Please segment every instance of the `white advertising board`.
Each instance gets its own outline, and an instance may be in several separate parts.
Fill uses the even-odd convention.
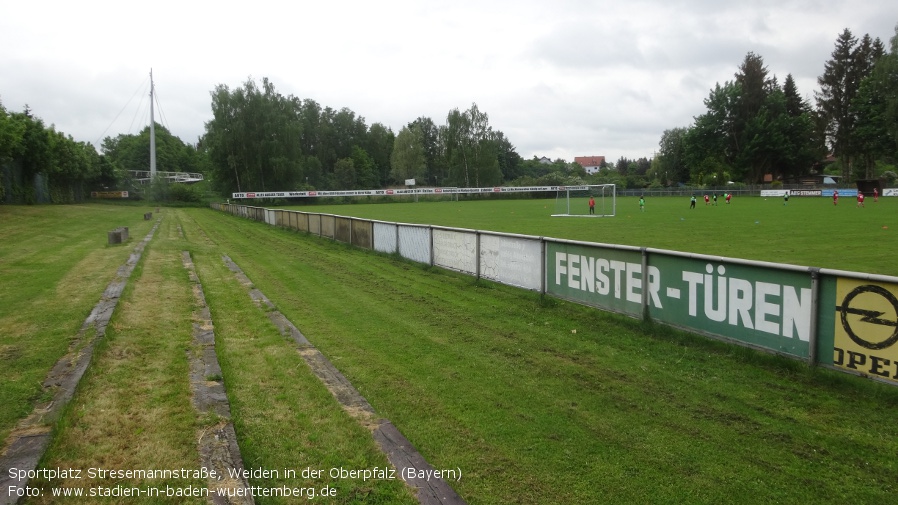
[[[398,233],[399,253],[402,257],[425,264],[430,264],[430,228],[426,227],[402,225],[398,225]]]
[[[433,229],[433,253],[434,265],[462,272],[467,274],[476,275],[477,259],[477,237],[475,233],[469,232]]]
[[[374,231],[374,250],[381,252],[391,254],[397,252],[397,225],[379,222],[375,222],[373,227]]]
[[[481,277],[502,283],[532,290],[541,290],[542,285],[541,281],[542,245],[539,239],[529,239],[497,235],[481,234],[480,256],[481,266],[480,272]]]

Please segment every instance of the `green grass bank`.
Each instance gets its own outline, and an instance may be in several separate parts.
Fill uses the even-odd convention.
[[[896,388],[747,350],[531,293],[412,263],[204,209],[163,209],[163,225],[113,322],[114,333],[66,415],[47,463],[79,448],[67,432],[92,420],[87,414],[103,378],[126,384],[147,365],[138,351],[115,351],[126,344],[184,347],[182,331],[153,330],[153,320],[170,313],[172,328],[182,328],[187,275],[168,258],[182,250],[191,251],[215,322],[218,353],[246,466],[256,468],[361,468],[386,464],[366,430],[346,415],[220,260],[227,253],[290,320],[344,373],[381,416],[390,419],[436,468],[461,469],[462,478],[451,485],[470,503],[878,503],[889,502],[896,492],[898,425],[893,419],[898,400]],[[879,273],[889,253],[898,202],[836,209],[828,229],[802,230],[801,220],[821,215],[827,207],[805,208],[815,202],[792,199],[784,210],[781,201],[744,198],[728,207],[688,209],[688,200],[648,201],[646,213],[622,211],[630,205],[621,198],[617,218],[549,218],[539,201],[451,202],[387,205],[345,205],[328,211],[336,214],[664,248]],[[10,226],[37,213],[50,237],[69,228],[70,208],[1,207],[0,237],[13,237],[15,243],[0,239],[0,282],[27,291],[36,278],[45,287],[30,295],[29,311],[0,310],[0,333],[5,348],[30,348],[33,331],[8,332],[15,325],[37,328],[51,314],[60,327],[34,359],[3,362],[39,380],[64,350],[66,337],[75,333],[106,284],[100,281],[78,309],[62,307],[58,286],[81,265],[100,263],[92,254],[127,250],[105,245],[105,229],[133,223],[131,237],[142,237],[132,208],[110,219],[113,206],[83,206],[84,236],[95,236],[80,248]],[[395,482],[345,481],[323,478],[310,484],[339,486],[338,503],[412,503],[408,492]],[[185,352],[168,350],[160,362],[160,376],[184,375],[166,401],[177,407],[186,400]],[[836,236],[859,240],[879,225],[877,240],[845,251],[868,251],[845,262],[822,253]],[[39,390],[32,381],[25,393],[9,394],[0,411],[13,425]],[[202,427],[202,421],[183,415],[165,423],[160,435],[175,439]],[[65,258],[52,277],[33,277],[43,271],[26,261],[28,257]],[[725,253],[736,236],[763,249],[760,255]],[[165,288],[168,312],[153,311],[151,280]],[[259,486],[302,485],[307,481],[277,477],[256,479]],[[787,247],[785,228],[804,237]],[[105,267],[114,271],[127,255],[106,260]],[[104,455],[86,453],[79,465],[90,464]],[[111,419],[129,414],[123,407],[106,414]],[[792,223],[791,214],[806,216]]]

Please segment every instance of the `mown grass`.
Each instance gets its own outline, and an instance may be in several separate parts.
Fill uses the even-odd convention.
[[[647,198],[645,212],[639,212],[638,197],[619,197],[617,201],[617,216],[612,218],[551,218],[555,203],[552,199],[450,201],[421,203],[318,205],[286,207],[291,209],[401,222],[430,224],[604,243],[621,244],[693,252],[713,255],[882,274],[898,276],[898,266],[894,252],[898,246],[898,198],[879,198],[877,204],[867,197],[864,208],[857,208],[854,199],[841,198],[838,207],[834,206],[831,199],[819,197],[794,197],[784,206],[782,198],[734,197],[730,206],[719,200],[716,207],[698,203],[696,209],[690,210],[688,197]]]
[[[228,253],[256,284],[350,380],[382,416],[391,420],[436,468],[461,469],[462,480],[450,484],[470,503],[759,503],[886,503],[896,492],[898,424],[892,419],[898,400],[896,388],[824,370],[810,370],[798,363],[506,287],[203,209],[166,209],[164,225],[114,318],[111,336],[60,426],[59,436],[47,461],[91,466],[107,457],[122,465],[138,465],[126,446],[106,442],[96,450],[76,439],[80,429],[103,433],[99,425],[115,418],[116,434],[140,450],[148,442],[171,448],[180,439],[185,448],[139,466],[172,464],[195,456],[195,430],[204,426],[187,403],[186,338],[177,330],[191,305],[185,271],[175,259],[180,250],[190,250],[212,311],[220,363],[245,464],[249,468],[361,468],[385,465],[368,432],[342,410],[301,359],[292,342],[281,336],[224,266],[220,255]],[[338,503],[411,503],[408,492],[397,482],[340,481],[325,477],[309,484],[338,486]],[[653,219],[638,227],[638,215],[601,219],[550,219],[534,208],[532,219],[612,238],[625,218],[638,238],[660,233]],[[154,377],[169,412],[157,414],[160,426],[147,427],[148,415],[131,409],[146,398],[125,399],[129,387],[141,392],[143,376]],[[521,225],[498,207],[487,207],[499,224],[491,226],[486,216],[441,224],[608,242],[614,241],[502,227]],[[447,214],[457,203],[420,204],[398,221],[428,218],[421,213]],[[861,271],[874,271],[890,235],[883,235],[870,258],[857,260]],[[715,226],[715,209],[698,208],[692,222],[705,232]],[[809,234],[805,250],[824,249],[833,233]],[[741,227],[747,243],[771,243],[770,234],[757,239],[753,223]],[[278,477],[252,481],[262,487],[307,484]],[[692,235],[671,233],[663,239],[693,245]],[[459,202],[458,214],[467,214],[483,202]],[[519,213],[533,202],[503,202]],[[166,298],[162,311],[151,292]],[[662,204],[650,200],[647,215]],[[729,235],[734,224],[718,224]]]
[[[898,404],[898,394],[893,388],[820,370],[807,372],[801,365],[559,301],[543,302],[537,295],[395,260],[327,241],[226,217],[227,227],[214,224],[222,217],[199,213],[196,217],[259,286],[350,379],[380,413],[393,421],[437,468],[461,468],[464,478],[453,486],[471,503],[726,502],[737,503],[873,502],[894,495],[896,460],[881,455],[895,453],[898,431],[890,413]]]
[[[126,261],[135,243],[149,231],[151,224],[143,220],[142,210],[113,207],[79,206],[0,206],[0,371],[0,440],[4,440],[18,421],[32,410],[34,401],[41,396],[41,384],[50,368],[64,353],[110,281],[115,277],[116,269]],[[131,241],[127,244],[107,245],[107,231],[121,226],[129,226]]]

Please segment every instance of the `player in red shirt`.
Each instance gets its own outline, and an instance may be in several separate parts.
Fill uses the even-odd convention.
[[[864,196],[862,192],[858,191],[857,198],[857,207],[864,207]]]
[[[709,205],[709,197],[706,193],[704,196],[704,200],[706,205]]]
[[[732,197],[732,195],[731,193],[727,193],[726,196],[725,201],[726,199],[726,204],[729,204]]]
[[[834,190],[833,195],[833,200],[834,206],[837,205],[839,195],[837,190]]]
[[[874,203],[878,202],[878,188],[875,188],[873,189]]]

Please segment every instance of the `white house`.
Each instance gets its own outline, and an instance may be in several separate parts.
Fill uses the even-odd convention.
[[[605,156],[585,156],[583,157],[575,157],[574,161],[582,166],[588,174],[593,174],[597,173],[605,162]]]

